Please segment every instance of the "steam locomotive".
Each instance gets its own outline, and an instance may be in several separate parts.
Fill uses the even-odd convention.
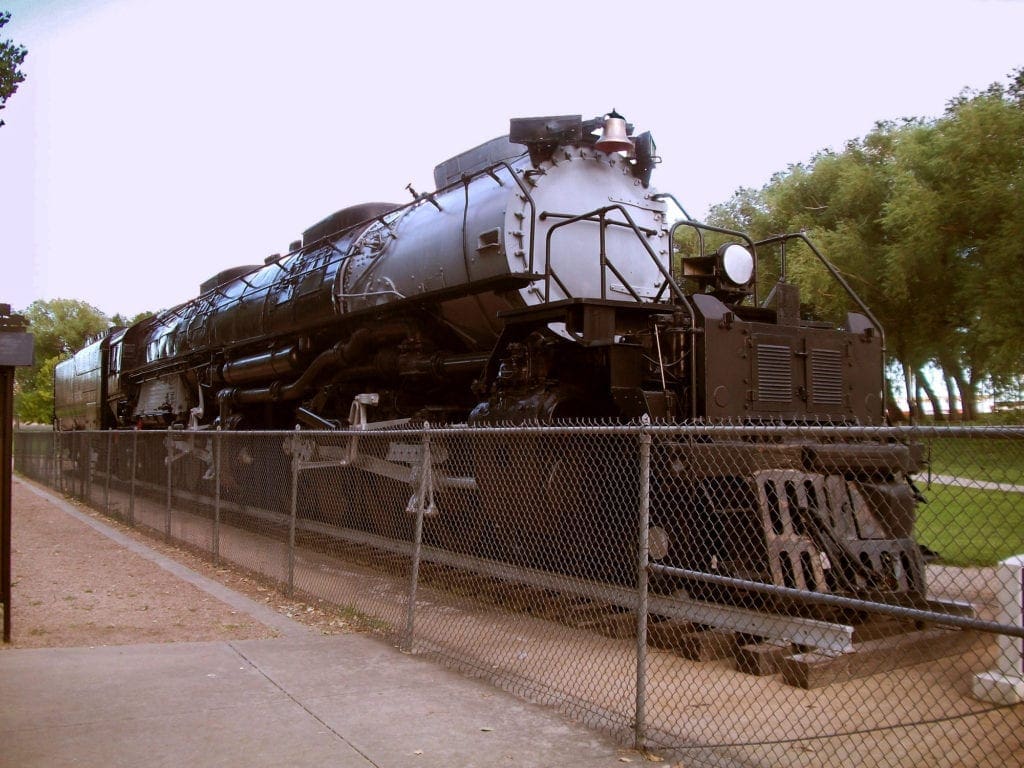
[[[754,243],[749,236],[696,222],[667,194],[656,193],[650,178],[660,160],[651,133],[640,133],[615,112],[587,121],[579,115],[512,119],[509,133],[443,162],[433,170],[437,191],[413,194],[408,204],[368,203],[342,209],[305,230],[287,253],[218,273],[201,285],[198,297],[103,337],[56,367],[55,416],[58,429],[304,429],[327,430],[402,420],[479,425],[549,424],[580,418],[610,421],[883,424],[883,329],[833,270],[859,308],[839,324],[803,318],[798,288],[786,280],[784,257],[767,296],[758,251],[800,240],[819,256],[801,234]],[[915,463],[906,445],[824,439],[777,443],[700,441],[664,447],[677,479],[663,482],[664,494],[684,499],[665,511],[651,550],[678,564],[820,591],[923,594],[923,564],[912,537],[915,501],[906,478]],[[480,515],[502,515],[486,497],[496,471],[481,452],[474,468],[484,499]]]

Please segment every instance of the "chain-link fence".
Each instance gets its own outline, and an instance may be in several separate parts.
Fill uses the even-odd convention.
[[[461,428],[269,433],[189,432],[17,433],[15,469],[120,519],[245,569],[294,594],[332,602],[345,615],[401,644],[612,732],[631,744],[669,749],[687,766],[1024,765],[1024,645],[1022,579],[1024,544],[1024,430],[1016,429],[591,425],[555,427]]]

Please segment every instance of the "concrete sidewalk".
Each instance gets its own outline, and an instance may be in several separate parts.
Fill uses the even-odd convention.
[[[611,738],[574,723],[554,711],[518,700],[509,694],[420,658],[405,655],[377,638],[358,634],[321,636],[249,599],[127,538],[134,550],[182,578],[260,619],[273,622],[281,635],[274,639],[43,649],[5,649],[0,652],[0,765],[20,768],[70,766],[232,766],[285,768],[295,766],[455,768],[462,766],[616,766],[645,760],[640,754],[620,747]],[[125,537],[47,493],[51,502],[113,538]]]
[[[1024,485],[1008,483],[994,482],[961,477],[936,474],[938,475],[925,475],[920,479],[926,479],[928,483],[986,490],[1002,491],[1012,493],[1024,493]]]
[[[621,766],[620,755],[639,763],[644,758],[550,711],[520,701],[500,691],[424,661],[403,655],[375,639],[360,635],[310,636],[305,638],[62,649],[11,650],[0,653],[0,765],[21,768],[71,766],[235,766],[279,768],[305,766],[453,768],[459,766]]]

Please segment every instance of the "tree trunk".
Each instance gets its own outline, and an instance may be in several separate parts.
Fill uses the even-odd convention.
[[[978,407],[978,387],[985,378],[976,376],[974,372],[970,372],[967,376],[967,389],[969,393],[971,408],[972,419],[976,420],[979,418]],[[968,398],[961,389],[961,397],[966,400]]]
[[[896,424],[904,422],[906,417],[896,400],[890,378],[886,374],[885,379],[885,390],[884,394],[885,400],[885,408],[887,419],[890,424]]]
[[[913,382],[912,369],[905,362],[900,362],[903,370],[904,381],[907,403],[908,416],[911,425],[920,417],[915,405],[915,394]]]
[[[961,370],[957,370],[954,375],[960,394],[962,406],[963,421],[973,421],[977,418],[976,407],[976,394],[974,390],[973,385],[968,382]]]
[[[950,380],[954,381],[959,392],[959,397],[961,408],[961,420],[966,422],[976,419],[976,400],[974,388],[967,381],[964,369],[957,354],[947,348],[946,352],[939,357],[939,363],[944,373],[950,395],[950,408],[952,413],[955,397]]]
[[[964,419],[962,413],[958,413],[958,400],[954,378],[949,372],[944,369],[943,376],[946,388],[949,405],[949,420],[951,421]]]
[[[920,367],[916,372],[917,382],[919,391],[923,390],[931,405],[933,417],[934,421],[945,421],[946,419],[941,402],[936,393],[931,386],[929,381]]]

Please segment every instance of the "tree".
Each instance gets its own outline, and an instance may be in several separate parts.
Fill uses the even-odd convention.
[[[141,311],[129,319],[117,312],[111,319],[111,325],[115,327],[129,327],[134,325],[144,319],[153,317],[155,313],[148,311]]]
[[[51,422],[53,407],[53,371],[57,363],[85,345],[91,339],[109,328],[110,323],[106,315],[94,307],[82,301],[63,299],[35,301],[22,313],[30,323],[29,330],[34,336],[36,364],[31,367],[18,369],[16,373],[15,412],[19,419],[26,422],[47,423]]]
[[[901,123],[881,122],[864,138],[849,142],[842,152],[824,151],[775,175],[761,190],[742,189],[728,202],[712,209],[711,223],[749,230],[757,237],[805,228],[876,314],[886,330],[888,350],[901,368],[912,411],[926,395],[938,415],[940,402],[923,372],[927,365],[939,366],[947,383],[951,409],[959,400],[965,418],[973,418],[978,389],[984,383],[1011,389],[1024,371],[1024,313],[1020,312],[1019,287],[1024,281],[1024,207],[1018,202],[1024,178],[1024,68],[1011,73],[1009,85],[994,84],[982,92],[965,91],[951,101],[944,115],[936,120],[907,119]],[[808,253],[795,249],[787,254],[789,278],[801,286],[806,308],[836,319],[847,306],[845,296]],[[763,272],[774,280],[770,267]]]
[[[942,368],[945,378],[957,384],[965,418],[973,417],[978,387],[986,380],[996,385],[1015,380],[1024,368],[1024,321],[1021,317],[1019,287],[1024,279],[1024,214],[1018,198],[1024,181],[1024,67],[1012,75],[1008,87],[995,82],[982,92],[965,91],[950,102],[944,115],[902,145],[898,163],[900,169],[886,214],[886,225],[900,246],[895,258],[908,269],[934,272],[934,293],[918,295],[920,301],[941,307],[947,319],[931,325],[933,360]]]
[[[6,102],[17,90],[20,83],[25,80],[25,75],[19,70],[27,55],[27,51],[23,46],[15,44],[10,40],[2,40],[0,44],[0,110],[4,109]],[[10,21],[10,12],[0,12],[0,30]],[[0,120],[0,126],[4,125],[4,121]]]
[[[892,243],[882,221],[892,185],[895,149],[905,133],[914,129],[912,124],[879,123],[866,138],[849,142],[842,152],[823,150],[806,163],[796,164],[777,174],[760,192],[756,201],[751,199],[751,190],[741,190],[731,204],[713,209],[714,222],[747,228],[758,239],[778,233],[805,230],[885,327],[888,351],[902,362],[908,382],[919,358],[922,365],[927,356],[918,349],[925,335],[919,323],[909,320],[912,291],[894,268],[889,254]],[[787,279],[801,287],[804,314],[828,317],[840,323],[852,304],[841,286],[831,277],[810,251],[800,245],[786,248]],[[761,272],[774,280],[777,274],[770,263],[771,253],[762,253]]]

